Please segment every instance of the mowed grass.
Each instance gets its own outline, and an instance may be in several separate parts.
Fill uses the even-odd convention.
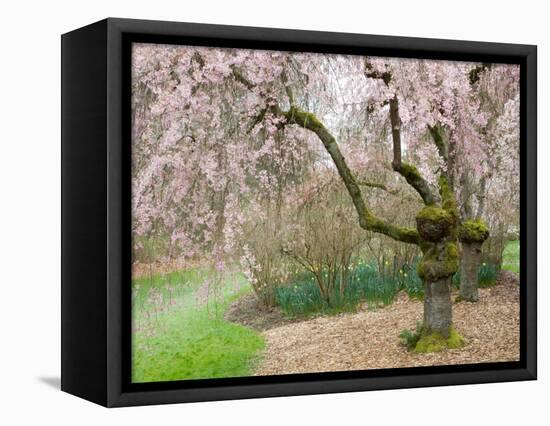
[[[503,257],[502,269],[511,271],[519,274],[520,270],[520,247],[519,240],[509,241],[504,250]]]
[[[260,334],[250,329],[225,321],[223,315],[231,301],[250,290],[241,274],[229,274],[222,282],[216,293],[216,298],[212,294],[207,305],[202,305],[194,298],[204,279],[208,279],[210,272],[194,270],[136,280],[133,284],[137,287],[134,298],[134,323],[138,329],[133,334],[133,359],[132,378],[133,382],[147,382],[249,376],[264,349],[264,341]],[[149,300],[148,293],[152,288],[161,293],[168,303],[168,308],[159,312]]]

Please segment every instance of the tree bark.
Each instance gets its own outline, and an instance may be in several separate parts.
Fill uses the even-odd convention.
[[[424,280],[424,312],[423,333],[429,334],[433,333],[437,333],[446,338],[449,336],[449,330],[452,324],[452,318],[451,283],[451,277],[447,277],[432,281]]]
[[[470,243],[462,242],[462,251],[460,275],[460,291],[459,295],[460,299],[472,302],[476,302],[479,300],[478,291],[478,272],[481,261],[481,248],[482,244],[478,242],[474,242]]]

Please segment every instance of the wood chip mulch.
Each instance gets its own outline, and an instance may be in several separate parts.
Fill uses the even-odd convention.
[[[256,375],[268,375],[423,366],[514,361],[519,360],[519,292],[518,279],[513,273],[503,272],[494,287],[479,290],[480,298],[478,303],[461,302],[453,305],[453,319],[455,328],[467,339],[467,345],[461,349],[425,354],[411,353],[402,345],[398,336],[403,329],[413,329],[422,317],[422,301],[409,299],[402,291],[391,306],[371,311],[366,306],[356,313],[320,317],[306,321],[286,323],[280,312],[274,311],[270,313],[276,321],[273,327],[268,327],[269,320],[248,319],[249,325],[256,322],[256,328],[262,330],[267,346],[261,363],[255,372]],[[238,322],[246,324],[246,320]]]
[[[236,323],[259,331],[263,331],[279,327],[286,324],[303,321],[302,319],[286,318],[279,307],[266,307],[259,304],[255,294],[251,293],[245,295],[234,301],[225,313],[225,320]]]

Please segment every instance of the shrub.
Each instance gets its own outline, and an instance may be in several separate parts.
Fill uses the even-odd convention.
[[[351,274],[345,275],[347,281],[341,281],[341,274],[336,278],[334,288],[329,296],[330,304],[320,290],[316,278],[309,272],[298,275],[286,286],[279,287],[276,291],[276,299],[278,304],[287,316],[308,316],[320,313],[330,314],[356,310],[360,303],[365,302],[374,307],[383,306],[390,304],[401,287],[400,281],[392,277],[386,277],[379,274],[374,264],[358,264]]]
[[[358,229],[355,211],[346,191],[336,173],[329,176],[313,180],[311,184],[301,188],[295,202],[295,208],[290,214],[295,219],[289,232],[283,250],[286,256],[309,273],[318,287],[318,292],[307,294],[314,298],[318,293],[328,307],[338,309],[349,302],[346,288],[353,280],[357,265],[354,260],[369,236]]]
[[[406,329],[401,332],[398,336],[402,339],[402,343],[406,346],[408,350],[413,350],[416,346],[421,337],[423,329],[422,322],[417,322],[416,329],[415,331],[410,330]]]
[[[498,272],[498,267],[494,265],[483,262],[480,267],[478,271],[478,281],[479,287],[487,287],[491,286],[495,284]]]
[[[499,269],[498,266],[484,262],[480,266],[478,270],[478,285],[482,288],[491,286],[495,284]],[[460,272],[457,272],[453,277],[453,287],[457,289],[460,288]]]
[[[243,246],[241,252],[240,263],[244,273],[250,283],[259,302],[266,306],[271,307],[276,304],[275,295],[277,288],[287,282],[294,267],[286,256],[281,251],[284,235],[282,230],[283,226],[283,214],[272,206],[267,203],[263,206],[264,217],[257,216],[244,227],[244,238],[246,242]]]
[[[418,259],[417,258],[411,266],[405,265],[399,271],[399,279],[402,287],[411,298],[423,300],[424,296],[424,286],[422,281],[418,275],[417,270]]]

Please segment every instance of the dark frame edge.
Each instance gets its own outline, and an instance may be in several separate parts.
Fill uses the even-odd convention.
[[[61,267],[61,390],[102,405],[107,405],[107,356],[106,333],[107,328],[106,257],[106,194],[107,184],[105,179],[107,142],[106,135],[107,119],[106,100],[107,77],[106,73],[107,19],[62,35],[61,40],[61,121],[61,195],[61,238],[62,244]]]
[[[529,308],[522,318],[525,329],[526,361],[526,369],[533,379],[537,380],[537,73],[537,46],[526,46],[525,59],[525,99],[523,103],[525,118],[525,124],[521,130],[527,132],[523,137],[526,151],[524,156],[525,162],[525,172],[521,177],[524,181],[525,186],[521,188],[525,197],[524,210],[525,220],[521,220],[521,225],[523,225],[526,232],[525,250],[520,248],[520,258],[525,252],[522,265],[526,265],[525,272],[525,279],[522,283],[525,288],[525,305]]]
[[[446,373],[442,375],[429,375],[380,377],[365,379],[351,379],[304,382],[294,382],[279,384],[261,384],[179,390],[171,390],[136,392],[122,392],[112,396],[107,406],[114,408],[132,406],[215,401],[280,397],[374,391],[422,388],[430,387],[483,384],[490,383],[501,383],[537,380],[526,368],[519,368],[515,370],[498,370],[479,372],[466,372]]]

